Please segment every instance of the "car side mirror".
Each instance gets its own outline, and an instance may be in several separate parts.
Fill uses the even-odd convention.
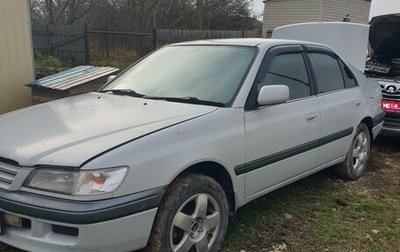
[[[258,94],[257,99],[258,104],[262,106],[274,104],[284,103],[289,100],[289,88],[285,85],[267,85],[262,87]]]
[[[106,84],[110,83],[112,81],[116,78],[116,75],[110,75],[107,79],[107,80]]]

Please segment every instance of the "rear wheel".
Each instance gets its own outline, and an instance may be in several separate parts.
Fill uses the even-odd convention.
[[[362,123],[357,127],[356,133],[354,137],[346,158],[344,162],[335,166],[334,171],[341,177],[345,179],[351,180],[355,180],[360,178],[364,174],[369,157],[370,153],[370,147],[371,139],[368,127]]]
[[[169,187],[158,211],[148,246],[147,251],[171,251],[175,252],[202,251],[218,251],[222,244],[227,229],[228,221],[228,204],[226,196],[222,188],[216,181],[209,177],[199,174],[188,174],[176,179]]]

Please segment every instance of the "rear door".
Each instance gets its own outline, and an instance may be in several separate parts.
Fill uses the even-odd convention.
[[[271,49],[266,55],[257,76],[252,90],[247,102],[245,116],[246,144],[246,163],[235,168],[236,175],[246,174],[246,183],[245,196],[251,199],[277,187],[301,174],[309,171],[317,165],[318,149],[318,140],[320,132],[320,118],[318,106],[318,99],[314,94],[304,52],[300,45],[296,46],[281,46]],[[285,84],[289,87],[290,99],[287,103],[260,107],[255,102],[258,92],[263,85]]]
[[[339,58],[336,54],[318,46],[307,46],[307,53],[313,72],[314,80],[316,84],[318,101],[320,111],[321,133],[320,146],[318,165],[323,165],[330,162],[335,162],[347,154],[352,138],[354,130],[358,124],[365,106],[361,91],[354,76],[345,64]]]

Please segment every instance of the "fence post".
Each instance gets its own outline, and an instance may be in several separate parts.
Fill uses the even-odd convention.
[[[157,29],[153,28],[152,31],[152,50],[156,50],[157,48]]]
[[[46,24],[46,29],[47,45],[47,49],[48,47],[47,53],[52,56],[56,56],[54,54],[54,48],[51,42],[51,34],[49,26],[49,24]]]
[[[89,34],[86,22],[84,25],[84,31],[85,47],[85,63],[86,65],[90,65],[90,58],[89,41]]]

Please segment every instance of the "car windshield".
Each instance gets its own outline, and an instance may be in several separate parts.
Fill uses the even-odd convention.
[[[226,104],[233,100],[244,78],[257,51],[255,47],[235,46],[184,45],[178,45],[174,46],[167,46],[157,51],[135,65],[113,81],[107,86],[103,88],[103,91],[125,91],[125,93],[135,94],[140,97],[152,99],[162,99],[176,101],[183,101],[197,103],[202,100],[207,103]]]

